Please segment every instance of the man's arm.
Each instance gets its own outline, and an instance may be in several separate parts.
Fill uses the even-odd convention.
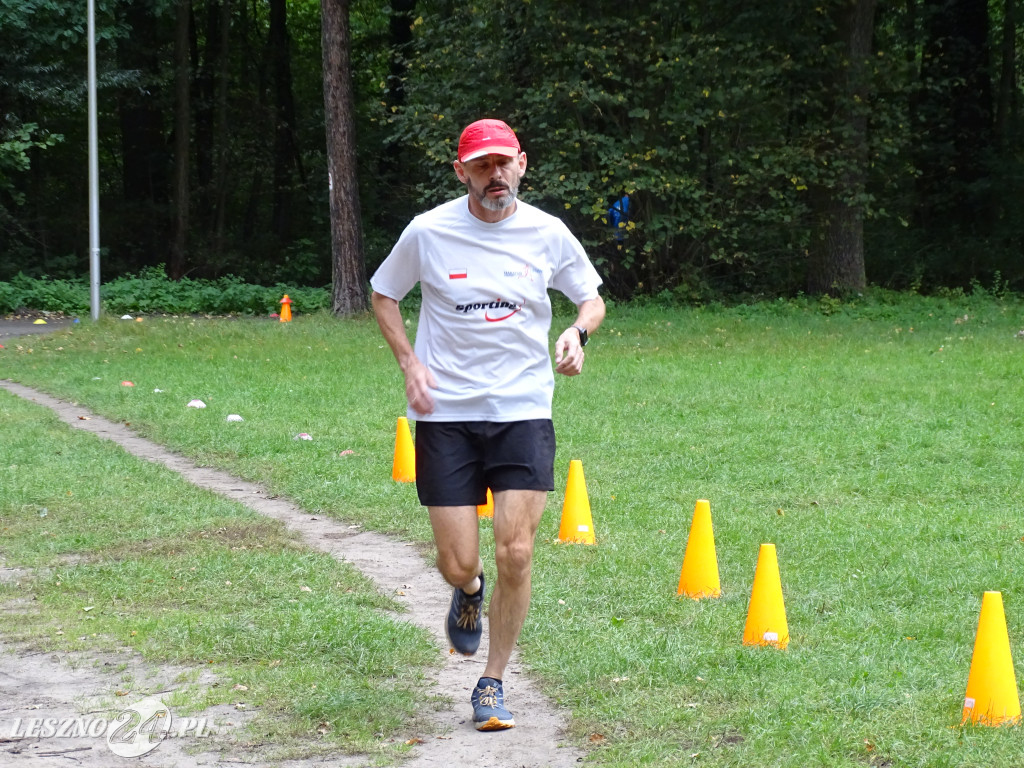
[[[373,291],[371,298],[375,316],[384,338],[394,355],[405,378],[405,386],[407,399],[410,406],[416,413],[429,414],[434,411],[434,401],[429,389],[437,388],[437,384],[433,376],[417,357],[406,333],[398,301]]]
[[[577,327],[586,329],[588,334],[592,334],[599,326],[605,317],[605,305],[602,298],[599,296],[593,299],[587,300],[578,305],[578,315],[573,324],[560,335],[555,344],[555,354],[556,372],[570,376],[577,375],[581,372],[584,360],[584,352],[580,342],[580,335]]]

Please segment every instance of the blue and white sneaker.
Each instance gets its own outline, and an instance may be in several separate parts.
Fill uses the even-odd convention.
[[[454,589],[445,627],[448,640],[454,650],[466,656],[475,654],[479,647],[482,633],[482,610],[485,592],[484,575],[482,571],[479,575],[480,589],[476,594],[469,595],[459,588]]]
[[[480,678],[472,694],[471,701],[474,711],[473,719],[477,730],[484,731],[503,730],[515,727],[514,716],[504,707],[502,682],[496,679],[484,677]]]

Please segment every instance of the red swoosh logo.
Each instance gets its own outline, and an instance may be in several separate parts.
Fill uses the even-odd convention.
[[[485,313],[485,320],[489,322],[498,322],[507,319],[515,314],[521,310],[516,308],[506,315],[501,317],[492,317]]]

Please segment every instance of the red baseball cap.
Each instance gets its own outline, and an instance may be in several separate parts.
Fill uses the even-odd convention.
[[[482,119],[468,125],[463,131],[459,140],[458,153],[458,158],[461,163],[490,154],[495,154],[513,157],[517,157],[521,152],[520,144],[515,134],[509,126],[501,120],[491,119]]]

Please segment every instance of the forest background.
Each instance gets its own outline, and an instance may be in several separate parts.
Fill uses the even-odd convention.
[[[996,290],[1024,290],[1020,31],[1015,0],[784,0],[762,4],[725,0],[653,0],[631,4],[604,0],[392,0],[96,0],[103,279],[164,269],[172,280],[234,278],[257,284],[335,285],[335,312],[365,304],[365,282],[412,215],[463,192],[450,167],[461,126],[481,116],[501,117],[518,131],[530,165],[521,196],[565,220],[585,244],[615,299],[655,296],[681,302],[859,291],[870,285],[924,292],[981,284]],[[85,0],[0,0],[0,282],[19,275],[80,280],[89,270]],[[616,227],[608,209],[628,194],[629,210]],[[356,285],[347,305],[338,304],[339,279]],[[356,181],[351,187],[332,185],[344,172]]]

